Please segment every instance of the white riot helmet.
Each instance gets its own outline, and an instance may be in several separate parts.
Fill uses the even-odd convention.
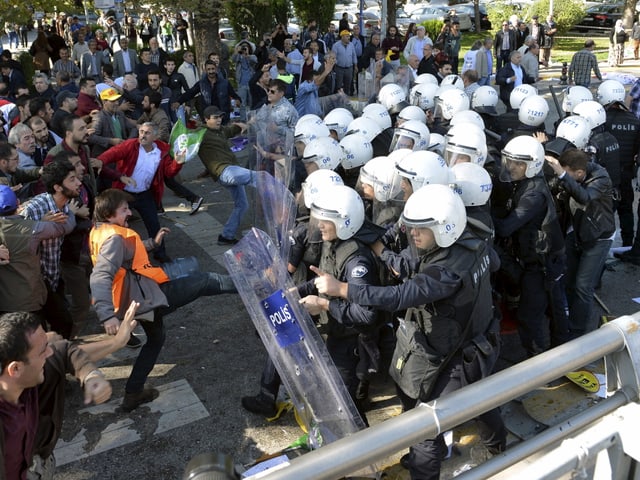
[[[365,106],[362,112],[362,117],[370,118],[376,122],[382,131],[392,126],[392,121],[390,116],[386,108],[382,105],[378,103],[373,103]]]
[[[593,100],[593,96],[589,89],[585,87],[581,86],[570,86],[565,90],[562,105],[562,109],[564,112],[571,113],[576,106],[581,103]]]
[[[421,123],[426,124],[426,115],[424,111],[419,107],[415,105],[409,105],[401,110],[397,118],[397,126],[407,121],[412,120],[418,121]]]
[[[563,119],[558,126],[556,130],[556,138],[562,138],[573,144],[578,149],[583,150],[588,144],[591,133],[591,127],[587,119],[581,117],[576,115],[572,115]]]
[[[486,113],[494,115],[497,114],[496,106],[497,106],[499,100],[499,96],[495,89],[487,84],[476,89],[472,95],[471,102],[471,108],[480,113]]]
[[[465,92],[454,87],[443,90],[441,86],[436,99],[436,111],[435,116],[440,115],[444,120],[449,120],[458,112],[468,110],[470,105],[469,98]]]
[[[447,165],[451,166],[466,161],[483,166],[488,156],[488,149],[486,143],[486,135],[477,125],[470,123],[460,123],[450,128],[445,137],[445,148],[444,157]]]
[[[393,84],[388,84],[381,87],[378,96],[378,102],[384,106],[391,115],[397,113],[403,108],[408,105],[406,98],[406,93],[403,88],[396,84],[392,83]]]
[[[518,118],[521,123],[530,126],[538,126],[543,124],[547,117],[549,112],[549,106],[546,100],[542,96],[535,95],[525,99],[520,106],[518,113]]]
[[[313,140],[306,145],[302,159],[303,163],[315,163],[319,169],[326,169],[333,170],[341,164],[344,156],[344,152],[339,143],[334,139],[330,137],[321,137]]]
[[[526,163],[525,177],[530,178],[534,177],[541,171],[545,161],[544,157],[545,153],[542,144],[531,136],[517,136],[508,142],[502,151],[503,173],[505,172],[505,168],[508,161],[517,162],[522,162]],[[506,178],[501,173],[501,179],[511,180],[507,167]]]
[[[590,101],[582,102],[575,106],[572,113],[586,119],[589,122],[591,129],[604,125],[606,121],[606,112],[603,106],[597,102],[592,100]]]
[[[459,163],[451,168],[452,179],[450,185],[455,193],[461,196],[465,207],[479,206],[484,205],[489,201],[492,189],[492,181],[488,172],[482,167],[476,164],[468,163]]]
[[[397,198],[401,192],[400,185],[400,178],[395,175],[395,165],[388,157],[383,156],[373,158],[360,168],[359,184],[365,184],[370,185],[373,189],[374,198],[379,202],[387,202]],[[357,186],[355,190],[359,190]]]
[[[339,141],[347,134],[349,124],[353,121],[354,117],[350,111],[344,108],[334,108],[324,118],[324,122],[330,131],[335,131]]]
[[[394,150],[389,153],[387,157],[390,161],[392,161],[395,166],[407,156],[413,153],[413,151],[409,149],[403,148],[395,150]]]
[[[416,151],[405,157],[396,164],[395,168],[399,176],[405,178],[409,181],[414,192],[425,185],[432,184],[441,184],[445,185],[449,183],[449,170],[443,158],[435,152],[423,151]]]
[[[517,110],[525,99],[529,97],[537,95],[537,89],[531,85],[527,84],[521,84],[513,89],[510,95],[510,104],[511,108]]]
[[[382,130],[378,123],[372,119],[368,117],[358,117],[351,122],[348,127],[347,136],[355,133],[359,133],[366,137],[369,142],[373,141],[376,136],[382,132]]]
[[[302,184],[302,188],[304,196],[304,203],[307,208],[311,208],[311,205],[317,196],[322,192],[334,186],[344,185],[342,178],[335,172],[331,170],[316,170],[307,176],[305,180]]]
[[[460,90],[464,90],[464,84],[463,79],[459,76],[455,74],[450,74],[443,78],[440,84],[441,86],[448,85],[452,85],[458,89]]]
[[[323,123],[322,118],[315,114],[306,114],[300,117],[299,116],[297,123],[303,123],[307,121],[312,121],[316,123]]]
[[[437,78],[432,74],[428,73],[424,73],[419,75],[418,75],[414,82],[416,85],[419,84],[432,84],[437,86],[438,84]]]
[[[422,83],[411,88],[409,99],[411,104],[419,107],[425,111],[429,110],[433,111],[435,107],[435,96],[440,87],[436,84],[428,83]]]
[[[442,248],[449,247],[459,239],[465,229],[467,221],[465,207],[460,196],[454,193],[448,186],[434,184],[424,186],[418,190],[408,199],[401,217],[402,223],[410,228],[427,228],[431,230],[434,236],[435,243]]]
[[[452,118],[450,122],[450,126],[454,126],[463,123],[469,123],[477,125],[480,129],[484,131],[485,127],[484,121],[480,115],[476,112],[472,110],[462,110],[464,111],[457,112]]]
[[[615,102],[623,104],[626,94],[625,88],[622,83],[616,80],[606,80],[599,85],[596,94],[596,99],[601,105],[606,106]]]
[[[425,150],[429,147],[429,141],[430,133],[428,127],[423,123],[414,120],[410,120],[405,122],[401,125],[395,128],[393,137],[390,148],[391,151],[397,148],[409,148],[414,151]]]
[[[343,169],[350,169],[360,167],[372,158],[373,158],[373,149],[372,145],[365,136],[359,133],[355,133],[344,137],[340,142],[340,145],[344,152],[342,163]]]
[[[434,152],[442,156],[444,152],[446,140],[444,136],[440,134],[436,133],[430,133],[430,142],[427,150]]]
[[[330,221],[335,225],[337,237],[342,240],[346,240],[354,236],[361,227],[364,221],[364,206],[362,200],[355,190],[344,185],[325,189],[316,196],[311,206],[311,217],[320,220]]]
[[[305,120],[301,119],[297,121],[294,133],[294,141],[303,143],[306,145],[314,139],[322,137],[328,137],[330,134],[329,130],[321,119],[316,116],[312,116],[316,118],[308,117]]]

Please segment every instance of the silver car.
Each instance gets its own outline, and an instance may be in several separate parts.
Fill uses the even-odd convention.
[[[420,23],[429,20],[438,20],[443,21],[454,13],[460,24],[460,30],[465,31],[472,29],[472,23],[469,15],[468,14],[455,11],[455,7],[450,7],[442,5],[437,5],[435,6],[429,6],[419,7],[413,10],[412,11],[410,17],[413,22]]]

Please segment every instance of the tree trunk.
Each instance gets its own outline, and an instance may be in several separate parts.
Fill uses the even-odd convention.
[[[219,0],[199,0],[198,5],[194,13],[192,34],[196,57],[200,70],[204,71],[203,67],[209,53],[213,51],[219,51],[220,40],[218,35],[219,21],[222,5]]]
[[[634,20],[636,16],[636,0],[626,0],[625,7],[622,19],[623,21],[623,25],[626,29],[630,29],[632,27]]]
[[[396,6],[396,0],[382,0],[387,2],[387,19],[386,28],[393,25],[397,27],[396,22],[396,15],[397,11]],[[386,37],[387,32],[381,32],[381,38]]]

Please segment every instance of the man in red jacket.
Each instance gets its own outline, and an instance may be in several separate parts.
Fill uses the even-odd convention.
[[[164,177],[173,177],[178,174],[182,167],[182,162],[174,160],[169,154],[170,145],[157,139],[157,127],[151,121],[139,126],[139,134],[137,139],[129,139],[107,150],[98,157],[104,165],[115,164],[115,168],[120,175],[120,180],[113,183],[112,187],[128,191],[135,200],[129,204],[138,211],[144,223],[150,238],[154,238],[160,229],[159,219],[157,213],[157,206],[162,198],[164,190]],[[161,263],[171,261],[165,250],[164,241],[154,250],[154,258]]]

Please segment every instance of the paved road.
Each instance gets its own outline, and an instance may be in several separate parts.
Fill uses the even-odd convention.
[[[63,435],[57,453],[59,466],[55,478],[61,480],[153,478],[158,479],[175,479],[180,477],[188,460],[198,453],[212,451],[230,453],[239,463],[250,463],[264,453],[278,451],[302,435],[291,413],[271,423],[240,408],[240,397],[257,392],[258,381],[265,353],[238,295],[225,295],[220,297],[204,298],[166,317],[167,342],[149,382],[163,390],[158,400],[129,414],[117,412],[131,360],[125,357],[133,352],[125,351],[105,362],[104,370],[114,385],[114,400],[105,406],[87,409],[82,405],[79,387],[73,383],[68,387],[67,414]],[[173,230],[167,241],[168,254],[174,257],[195,255],[204,268],[220,272],[224,271],[222,256],[225,249],[215,243],[232,205],[230,197],[224,189],[209,179],[196,179],[201,167],[199,163],[186,164],[181,175],[184,182],[194,191],[205,198],[205,205],[196,216],[187,216],[187,207],[180,207],[182,200],[167,193],[164,203],[167,213],[162,222]],[[632,313],[639,309],[632,299],[639,296],[637,268],[612,261],[609,270],[604,274],[600,296],[616,315]],[[390,384],[376,385],[370,418],[371,423],[376,423],[400,412]],[[450,478],[454,471],[469,461],[474,430],[466,426],[455,431],[459,453],[445,467],[443,478]],[[500,363],[502,369],[520,360],[524,357],[514,334],[504,336],[505,345]],[[390,468],[399,478],[409,478],[397,466]],[[99,333],[97,326],[91,323],[85,334]],[[243,228],[250,228],[253,215],[248,215]],[[142,224],[138,220],[133,226],[142,231]]]

